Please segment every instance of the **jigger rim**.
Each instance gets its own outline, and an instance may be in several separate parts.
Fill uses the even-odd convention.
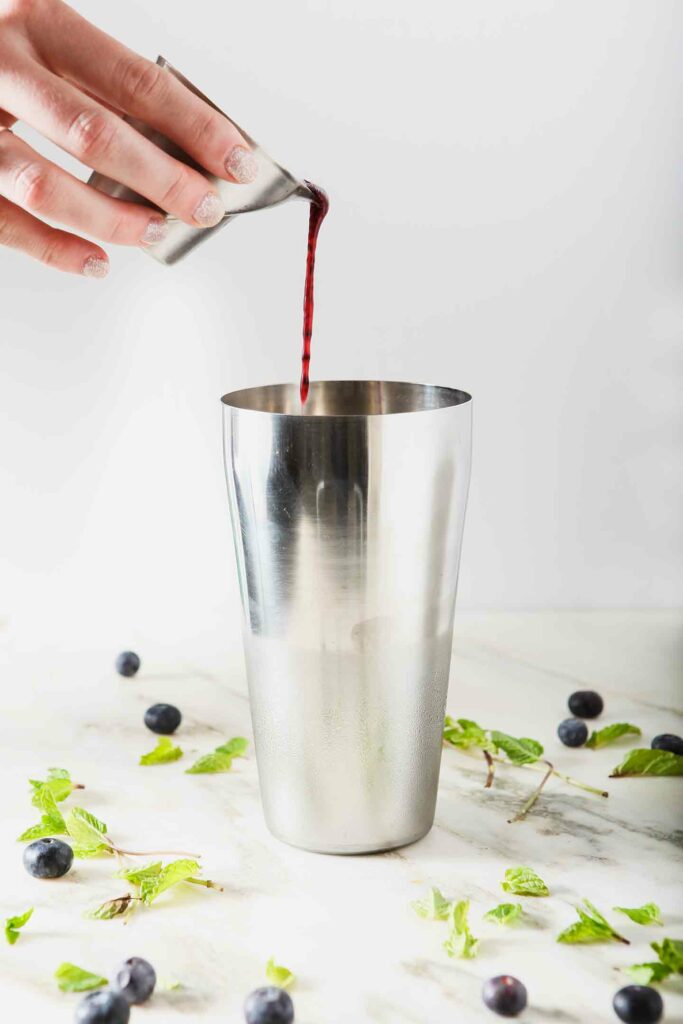
[[[312,382],[307,402],[302,407],[299,396],[299,385],[292,383],[271,384],[241,389],[224,394],[220,402],[228,409],[259,414],[300,419],[344,419],[407,415],[436,412],[472,403],[472,396],[468,392],[446,386],[403,381],[347,380],[320,380]]]

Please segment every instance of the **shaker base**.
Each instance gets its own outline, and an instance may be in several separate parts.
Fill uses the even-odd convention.
[[[302,842],[279,833],[266,823],[271,834],[278,840],[291,847],[313,853],[325,855],[348,856],[376,854],[388,852],[416,843],[427,835],[433,826],[432,821],[427,828],[403,838],[386,842],[361,843],[344,846],[335,845],[331,846]]]

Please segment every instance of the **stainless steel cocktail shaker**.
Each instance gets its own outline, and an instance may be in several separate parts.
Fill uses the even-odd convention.
[[[325,853],[357,853],[389,849],[415,841],[429,831],[434,817],[450,661],[458,568],[470,470],[471,398],[461,390],[402,383],[346,381],[314,383],[303,409],[295,384],[255,388],[223,396],[224,452],[244,618],[244,642],[261,792],[267,825],[278,838],[297,846]]]
[[[310,201],[313,197],[307,186],[274,161],[242,128],[229,118],[251,147],[258,161],[259,170],[256,179],[248,184],[238,184],[216,177],[200,166],[175,143],[156,130],[134,118],[125,117],[138,131],[166,152],[203,173],[221,197],[227,214],[218,225],[208,228],[191,227],[171,215],[164,214],[167,225],[166,235],[156,243],[145,246],[144,251],[162,264],[171,265],[228,223],[237,215],[266,208],[293,198],[300,198]],[[95,171],[87,183],[113,197],[154,206],[149,201],[129,188]],[[228,117],[220,108],[203,94],[163,57],[159,56],[156,62],[212,107]]]

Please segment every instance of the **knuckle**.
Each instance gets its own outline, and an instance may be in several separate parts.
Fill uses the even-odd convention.
[[[111,148],[117,136],[117,128],[113,120],[103,113],[96,110],[86,110],[78,113],[70,122],[67,129],[67,134],[75,154],[79,159],[89,161],[97,161],[104,157]]]
[[[127,99],[136,101],[145,100],[155,96],[160,90],[163,82],[162,76],[164,73],[160,67],[141,57],[126,58],[121,62],[120,76],[121,90]]]
[[[0,245],[11,247],[16,246],[17,236],[16,229],[9,217],[3,214],[2,210],[0,210]]]
[[[55,188],[54,178],[44,166],[34,161],[30,161],[22,164],[18,169],[14,178],[13,191],[13,197],[22,206],[35,212],[45,211],[50,207]]]
[[[105,232],[105,236],[103,240],[115,244],[125,244],[130,242],[133,232],[129,216],[125,214],[120,214],[112,219]]]
[[[39,252],[38,257],[45,265],[52,267],[59,267],[63,266],[65,253],[63,243],[57,238],[51,237],[44,242]]]
[[[216,125],[216,118],[213,112],[209,110],[198,115],[194,118],[189,128],[189,135],[192,145],[197,146],[201,145],[203,152],[211,152],[219,147],[220,143],[219,136],[219,132]]]
[[[180,199],[187,188],[189,176],[187,172],[181,167],[176,172],[170,184],[161,196],[161,201],[159,205],[164,209],[171,210],[178,205]]]

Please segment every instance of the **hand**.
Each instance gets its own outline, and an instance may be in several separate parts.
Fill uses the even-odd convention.
[[[50,227],[40,219],[41,215],[107,242],[140,246],[160,239],[165,222],[153,209],[105,196],[40,155],[9,130],[18,119],[26,122],[80,161],[126,185],[189,225],[207,227],[217,224],[225,213],[221,200],[202,174],[163,152],[123,120],[122,114],[131,115],[163,132],[212,174],[241,184],[255,179],[257,164],[244,139],[230,122],[161,68],[139,56],[85,20],[60,0],[0,0],[0,243],[15,248],[63,271],[104,278],[110,265],[103,248],[75,234]]]

